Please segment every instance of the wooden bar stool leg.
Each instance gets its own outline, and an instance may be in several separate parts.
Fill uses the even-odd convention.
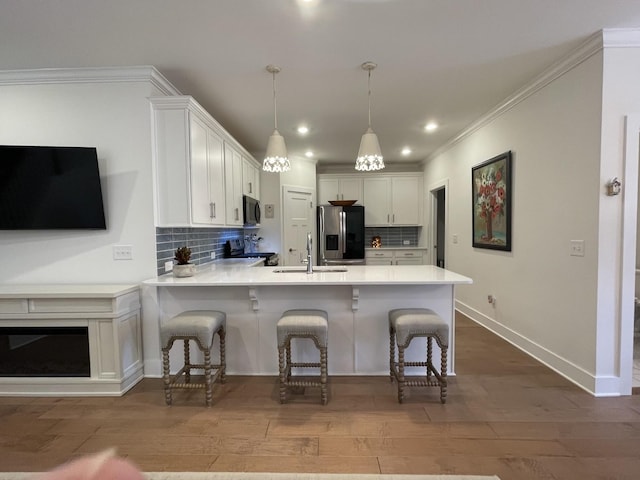
[[[405,376],[405,372],[404,347],[398,345],[398,399],[399,403],[403,403],[404,398]]]
[[[163,364],[163,381],[164,385],[165,401],[167,405],[172,405],[172,393],[170,384],[171,382],[170,376],[169,353],[170,348],[162,348]]]
[[[189,341],[188,339],[184,339],[184,362],[186,370],[185,371],[185,383],[190,383],[191,378],[190,374],[191,370],[190,364],[191,366],[190,359],[190,350]]]
[[[320,350],[321,379],[321,401],[322,405],[327,405],[327,348],[323,346]]]
[[[212,403],[212,378],[211,355],[211,348],[204,349],[204,366],[205,388],[205,392],[206,406],[210,407]]]
[[[285,369],[285,346],[278,346],[279,366],[279,370],[280,386],[279,390],[280,396],[280,403],[286,403],[286,387],[285,382],[286,384]]]
[[[220,346],[219,350],[220,350],[220,373],[219,380],[220,378],[220,383],[224,384],[226,381],[226,332],[224,327],[218,330]]]
[[[432,363],[432,337],[428,336],[427,339],[427,358],[426,373],[427,381],[429,381],[432,374],[431,368],[433,364]]]
[[[440,395],[440,399],[442,404],[446,403],[447,389],[447,355],[448,347],[441,347],[441,370]]]
[[[389,361],[389,368],[390,382],[393,382],[394,378],[395,366],[395,332],[392,327],[389,330],[390,341],[390,345],[389,352],[390,350]]]

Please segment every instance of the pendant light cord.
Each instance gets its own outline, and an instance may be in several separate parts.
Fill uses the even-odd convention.
[[[277,113],[276,96],[276,92],[275,79],[276,71],[272,72],[273,82],[273,92],[274,112],[274,127],[276,131],[277,129]]]
[[[368,73],[368,120],[369,128],[371,128],[371,71],[369,68]]]

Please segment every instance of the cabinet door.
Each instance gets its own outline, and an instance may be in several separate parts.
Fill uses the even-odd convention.
[[[423,250],[406,250],[395,250],[394,253],[395,265],[420,265],[424,264]]]
[[[318,181],[318,204],[320,205],[327,204],[331,200],[339,200],[340,198],[339,179],[335,178],[320,178]]]
[[[346,178],[340,179],[340,192],[339,192],[341,200],[357,200],[356,204],[361,205],[363,204],[363,178]]]
[[[216,225],[224,225],[225,221],[225,188],[224,165],[224,144],[222,139],[218,134],[209,129],[207,136],[207,150],[209,174],[208,176],[209,182],[209,212],[210,223]]]
[[[225,144],[225,188],[226,194],[225,198],[226,208],[226,225],[243,225],[242,199],[242,169],[243,167],[241,154],[228,144]]]
[[[190,162],[191,176],[190,181],[191,193],[191,220],[193,223],[204,224],[210,223],[209,206],[210,201],[209,196],[209,177],[207,147],[207,127],[191,114],[189,123],[190,129]]]
[[[258,168],[249,160],[243,157],[243,193],[246,195],[259,200],[259,173]]]
[[[367,250],[365,254],[365,261],[366,265],[389,265],[393,264],[393,252],[390,250]]]
[[[420,197],[420,187],[421,177],[395,177],[390,180],[392,180],[391,189],[392,195],[391,202],[392,206],[391,213],[391,223],[395,225],[421,225],[420,214],[422,210],[420,207],[421,198]]]
[[[382,225],[389,225],[391,220],[390,205],[390,178],[386,177],[372,177],[370,178],[365,178],[363,182],[363,203],[365,206],[365,226]]]

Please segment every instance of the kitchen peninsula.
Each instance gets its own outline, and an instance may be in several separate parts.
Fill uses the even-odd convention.
[[[232,265],[212,264],[205,266],[193,277],[181,278],[165,275],[144,282],[144,287],[157,311],[145,313],[145,328],[159,328],[159,323],[185,310],[200,309],[222,310],[227,313],[227,370],[229,374],[276,375],[278,371],[277,360],[276,324],[284,310],[300,308],[315,308],[327,311],[329,318],[329,373],[335,375],[387,375],[389,371],[389,339],[387,314],[391,308],[418,307],[430,308],[440,315],[450,326],[448,373],[455,374],[454,301],[454,285],[473,283],[470,278],[431,265],[384,266],[314,267],[313,274],[307,274],[304,267],[265,267],[247,268],[248,261]],[[159,344],[145,351],[145,375],[160,375],[160,348]],[[427,342],[413,342],[407,353],[407,360],[424,358]],[[303,346],[298,355],[312,359],[318,354],[310,344]],[[172,370],[181,360],[182,350],[175,347],[172,351]],[[144,334],[147,339],[157,336],[157,332]],[[434,355],[440,354],[436,347]]]

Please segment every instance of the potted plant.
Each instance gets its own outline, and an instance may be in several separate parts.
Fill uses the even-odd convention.
[[[174,259],[176,263],[173,267],[173,275],[176,277],[187,277],[195,275],[196,265],[191,263],[190,262],[191,254],[191,250],[188,246],[183,246],[176,249]]]

